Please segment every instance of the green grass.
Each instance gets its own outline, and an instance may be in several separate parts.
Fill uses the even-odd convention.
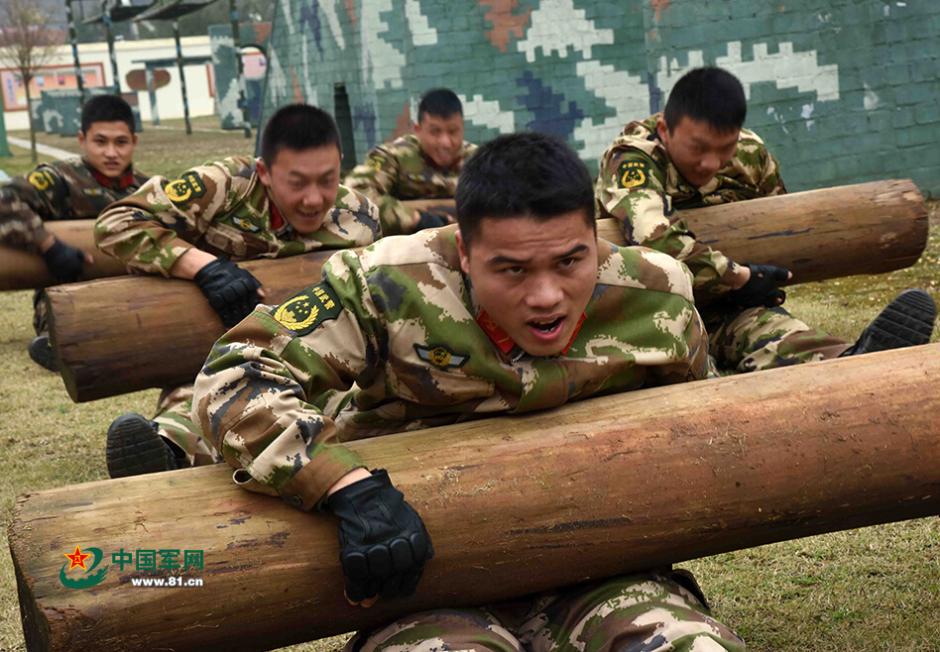
[[[683,564],[695,572],[712,602],[716,616],[740,632],[755,652],[856,651],[938,651],[940,642],[940,520],[929,518],[830,534],[724,554]],[[110,421],[125,410],[151,414],[158,392],[152,390],[79,405],[71,403],[58,376],[34,366],[24,350],[32,335],[30,292],[0,293],[0,443],[0,538],[0,650],[24,650],[15,584],[5,538],[16,494],[105,478],[104,435]],[[940,301],[940,202],[932,202],[934,232],[920,263],[908,269],[879,276],[862,276],[792,287],[787,305],[797,317],[851,340],[884,303],[905,287],[924,286]],[[211,134],[220,138],[209,145],[200,132],[182,148],[179,133],[148,130],[153,140],[140,148],[138,160],[147,170],[173,174],[195,162],[238,151],[250,151],[240,133]],[[338,637],[289,648],[295,651],[324,652],[338,648],[345,639]],[[6,169],[27,157],[19,150],[16,159],[0,159],[0,167]],[[194,160],[182,160],[180,150],[185,150]]]

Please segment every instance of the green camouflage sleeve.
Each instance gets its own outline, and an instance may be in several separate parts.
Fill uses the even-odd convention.
[[[39,244],[49,236],[45,228],[42,221],[55,218],[67,213],[68,188],[64,180],[53,167],[41,165],[25,177],[18,177],[0,187],[0,243],[14,248],[37,252]]]
[[[759,197],[765,197],[786,194],[786,189],[779,171],[779,164],[775,157],[770,152],[765,149],[765,163],[763,167],[759,185]]]
[[[729,283],[734,275],[734,263],[724,255],[697,241],[683,220],[673,218],[670,199],[664,190],[664,172],[656,162],[644,153],[633,149],[618,149],[610,153],[602,162],[596,189],[598,218],[612,217],[620,223],[627,243],[642,245],[667,254],[686,264],[692,272],[696,294],[711,295],[721,294],[731,289]]]
[[[278,307],[262,306],[216,342],[195,384],[193,418],[229,464],[249,476],[244,483],[249,489],[278,494],[293,505],[309,510],[322,500],[330,486],[348,472],[364,465],[358,456],[342,445],[333,417],[344,404],[352,383],[371,377],[381,366],[385,335],[356,252],[346,251],[335,254],[324,267],[323,282],[300,291]]]
[[[192,168],[173,181],[161,176],[152,177],[135,193],[110,205],[98,218],[95,225],[95,239],[99,249],[123,262],[131,269],[150,274],[160,274],[169,278],[172,266],[208,229],[217,215],[223,214],[229,206],[233,177],[226,161]]]
[[[397,158],[380,145],[369,151],[365,162],[355,167],[345,179],[344,185],[360,192],[373,201],[379,208],[381,227],[384,236],[414,233],[419,219],[415,211],[405,206],[395,195],[401,171]]]

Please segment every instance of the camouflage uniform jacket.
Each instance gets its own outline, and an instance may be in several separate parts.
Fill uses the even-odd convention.
[[[697,188],[691,186],[674,166],[656,132],[657,118],[662,114],[656,114],[645,120],[629,123],[602,156],[595,191],[598,218],[612,217],[621,223],[627,243],[647,246],[670,255],[686,263],[692,271],[697,299],[723,294],[731,288],[728,282],[734,273],[734,263],[724,255],[697,241],[684,222],[673,211],[776,195],[786,192],[778,170],[777,162],[754,132],[742,128],[734,156],[707,185]]]
[[[344,181],[347,186],[361,192],[379,205],[383,232],[386,236],[413,233],[417,224],[416,212],[402,204],[403,200],[450,198],[455,196],[458,177],[465,161],[476,149],[476,145],[464,141],[458,162],[448,170],[441,170],[421,150],[417,136],[409,134],[388,143],[376,146],[368,153],[366,161],[353,169]]]
[[[111,203],[137,190],[149,178],[130,168],[120,177],[112,179],[101,174],[79,157],[41,164],[24,177],[17,177],[0,187],[0,243],[22,249],[38,252],[38,246],[49,236],[43,225],[44,220],[77,219],[94,219]]]
[[[296,233],[278,214],[257,174],[255,158],[237,156],[193,168],[174,181],[159,176],[153,177],[134,194],[112,205],[100,215],[94,230],[98,248],[140,272],[170,276],[170,270],[179,257],[194,246],[215,255],[225,254],[234,260],[284,257],[321,249],[333,249],[363,246],[371,243],[380,236],[377,207],[359,194],[340,186],[333,208],[318,231],[305,236]]]
[[[459,265],[454,226],[385,239],[362,251],[337,252],[324,266],[322,281],[299,292],[280,306],[261,306],[215,344],[196,382],[193,418],[235,471],[235,481],[257,491],[280,495],[291,504],[309,510],[342,475],[363,465],[356,454],[340,442],[419,428],[436,426],[497,413],[519,413],[558,406],[570,401],[647,386],[681,382],[706,376],[707,341],[699,315],[693,305],[689,270],[672,258],[645,248],[619,247],[600,240],[597,285],[578,330],[561,356],[535,357],[525,354],[479,310]]]

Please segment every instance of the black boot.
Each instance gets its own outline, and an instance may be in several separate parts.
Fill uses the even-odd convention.
[[[114,420],[108,430],[107,435],[106,462],[110,478],[117,478],[176,469],[181,467],[170,444],[160,436],[155,423],[135,413],[127,413]]]
[[[910,289],[903,292],[884,308],[881,312],[864,330],[855,344],[842,353],[840,357],[926,344],[930,340],[936,318],[936,307],[930,296],[922,289]]]
[[[53,371],[59,371],[58,361],[47,333],[41,333],[32,339],[28,347],[28,352],[29,356],[34,362],[48,370]]]

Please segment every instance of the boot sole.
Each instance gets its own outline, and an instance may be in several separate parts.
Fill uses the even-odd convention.
[[[869,353],[879,351],[920,345],[928,343],[932,334],[936,317],[936,307],[930,296],[922,290],[906,290],[890,303],[873,321],[865,330],[860,338],[857,353]]]
[[[114,421],[108,429],[107,437],[106,458],[110,478],[117,478],[171,470],[178,468],[172,451],[146,419],[137,415],[123,415]]]
[[[38,365],[48,370],[55,372],[59,370],[58,360],[52,348],[48,336],[39,335],[32,340],[28,346],[28,353],[30,358]]]

